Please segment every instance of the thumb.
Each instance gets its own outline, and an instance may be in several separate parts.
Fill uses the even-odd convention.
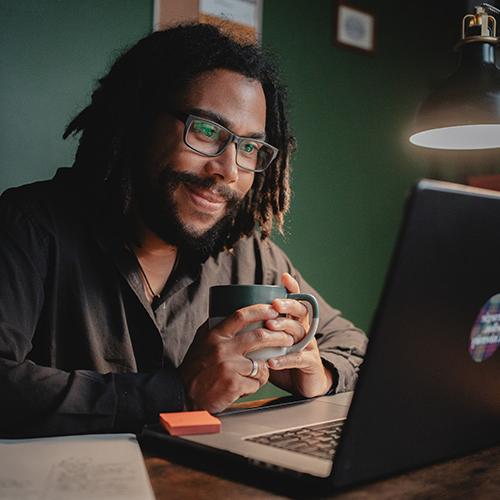
[[[289,293],[298,293],[300,292],[300,288],[298,283],[294,277],[292,277],[292,275],[288,273],[283,273],[282,278],[282,283]]]

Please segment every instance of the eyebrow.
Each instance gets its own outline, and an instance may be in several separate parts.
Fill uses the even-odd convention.
[[[190,108],[188,111],[189,114],[193,114],[198,116],[202,118],[206,118],[219,124],[226,128],[232,132],[232,122],[227,119],[223,116],[216,112],[200,108]],[[245,137],[262,140],[266,138],[265,132],[256,132],[243,136]]]

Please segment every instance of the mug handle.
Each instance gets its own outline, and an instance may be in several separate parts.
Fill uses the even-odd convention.
[[[296,352],[301,350],[311,341],[315,334],[317,330],[319,322],[319,307],[318,303],[316,299],[313,295],[307,294],[297,293],[295,294],[287,294],[287,298],[292,299],[306,301],[311,305],[313,315],[312,320],[309,331],[305,337],[299,342],[290,347],[288,351],[290,353]]]

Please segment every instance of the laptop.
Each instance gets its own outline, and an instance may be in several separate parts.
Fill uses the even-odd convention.
[[[244,463],[249,468],[264,468],[283,477],[295,477],[329,490],[346,487],[471,452],[500,442],[500,352],[495,352],[500,342],[500,193],[448,183],[423,179],[417,184],[410,195],[382,295],[369,334],[370,341],[354,392],[297,401],[285,401],[270,407],[220,415],[223,430],[218,434],[173,438],[156,425],[143,430],[143,439],[157,450],[179,445],[211,457],[224,456],[232,463]]]

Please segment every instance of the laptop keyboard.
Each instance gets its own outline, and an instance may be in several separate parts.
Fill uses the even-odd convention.
[[[324,459],[332,459],[338,442],[343,424],[346,419],[342,419],[288,430],[246,438],[245,440],[312,456]]]

